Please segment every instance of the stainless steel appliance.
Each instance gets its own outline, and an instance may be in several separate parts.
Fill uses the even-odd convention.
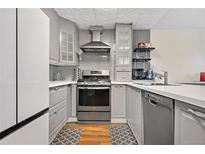
[[[155,94],[143,91],[142,93],[143,107],[144,128],[144,144],[149,145],[170,145],[174,144],[174,109],[173,100],[169,98]]]
[[[85,44],[80,47],[80,49],[84,52],[89,52],[94,53],[92,52],[99,53],[109,53],[111,49],[111,47],[105,43],[101,41],[101,36],[103,29],[103,27],[101,26],[91,26],[90,29],[92,40],[92,41]]]
[[[111,112],[110,101],[110,91],[111,87],[110,74],[109,70],[83,70],[82,73],[82,79],[79,79],[77,83],[77,112],[78,120],[79,122],[86,121],[110,121],[111,115],[110,110]]]

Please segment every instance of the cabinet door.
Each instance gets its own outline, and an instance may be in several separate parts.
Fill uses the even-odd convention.
[[[130,59],[131,56],[127,54],[119,54],[117,55],[116,56],[116,66],[117,68],[121,68],[122,69],[118,69],[116,70],[122,71],[122,70],[126,71],[130,71],[131,69],[131,57]]]
[[[76,108],[76,97],[77,85],[76,84],[72,84],[71,87],[71,115],[72,117],[76,117],[77,114],[75,113],[77,113]]]
[[[71,102],[72,100],[71,96],[72,96],[71,92],[71,88],[70,84],[67,88],[67,120],[68,120],[70,116],[71,118],[71,113],[72,111],[71,112],[72,106]]]
[[[59,36],[59,17],[54,9],[44,8],[41,9],[45,12],[44,13],[49,17],[49,36],[50,34],[49,39],[49,61],[54,63],[55,61],[55,63],[60,61],[59,42],[60,42],[59,39],[60,39]]]
[[[60,35],[60,61],[64,63],[68,63],[73,64],[74,62],[74,57],[75,59],[74,54],[74,34],[61,30]]]
[[[193,109],[193,107],[189,107],[188,105],[180,103],[181,102],[176,101],[175,112],[175,144],[180,144],[184,145],[186,144],[190,145],[197,144],[205,144],[205,111],[204,108],[202,112],[197,109]],[[204,118],[200,118],[199,116],[196,116],[192,113],[193,111],[203,117]],[[190,110],[191,108],[191,112]]]
[[[18,122],[19,122],[43,110],[49,106],[49,90],[48,88],[49,74],[49,20],[47,16],[39,9],[18,9]]]
[[[117,24],[116,27],[116,52],[131,52],[132,50],[132,25],[128,24]]]
[[[0,79],[0,132],[16,124],[16,9],[0,9],[0,22],[1,20],[0,29],[0,68],[1,72]]]
[[[133,88],[132,99],[133,100],[132,107],[133,110],[132,111],[133,127],[134,132],[137,139],[140,144],[142,144],[142,110],[141,95],[141,91],[139,89]]]
[[[131,98],[132,94],[131,95],[132,91],[132,90],[130,86],[127,86],[126,91],[126,115],[128,123],[132,122],[131,121],[131,117],[132,113],[131,114],[132,110],[132,96]]]
[[[59,46],[59,32],[58,21],[59,23],[58,19],[59,17],[55,14],[53,13],[51,17],[49,18],[50,20],[50,29],[49,33],[50,35],[49,40],[50,38],[49,43],[50,48],[49,51],[49,58],[51,59],[59,62],[60,58],[58,57],[60,57]]]
[[[113,85],[112,88],[112,94],[111,99],[112,97],[111,108],[111,113],[112,117],[119,118],[124,118],[126,117],[126,113],[125,98],[126,98],[125,95],[125,86],[123,85]]]
[[[131,79],[131,71],[116,71],[115,74],[115,80],[118,81],[130,81]]]

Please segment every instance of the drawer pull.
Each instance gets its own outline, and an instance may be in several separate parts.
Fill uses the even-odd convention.
[[[189,108],[188,111],[188,112],[197,117],[203,119],[205,119],[205,114],[197,111],[193,111],[195,110]]]

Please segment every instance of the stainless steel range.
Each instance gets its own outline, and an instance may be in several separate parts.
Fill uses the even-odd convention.
[[[110,121],[111,117],[110,96],[111,83],[110,78],[110,74],[109,70],[83,70],[82,73],[82,79],[79,79],[77,85],[77,112],[78,120],[79,122],[94,121]]]

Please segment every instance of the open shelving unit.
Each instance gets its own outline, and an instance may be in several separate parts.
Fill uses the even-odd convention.
[[[151,47],[153,48],[135,48],[133,52],[133,56],[132,61],[133,65],[132,70],[132,79],[135,80],[146,80],[146,75],[147,71],[150,67],[150,60],[151,62],[150,52],[156,48]]]

